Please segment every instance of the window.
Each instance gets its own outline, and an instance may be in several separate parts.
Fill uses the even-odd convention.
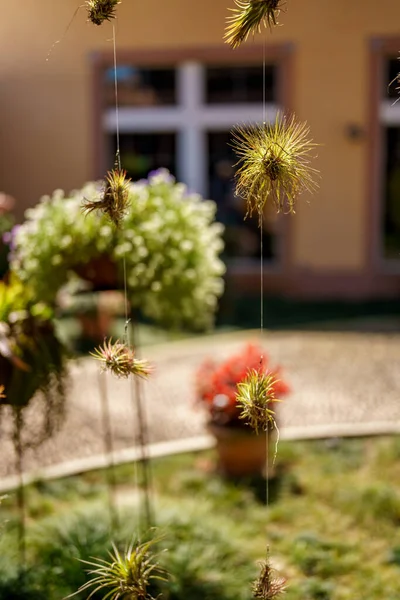
[[[381,194],[382,194],[381,233],[382,242],[381,253],[384,259],[391,261],[400,261],[400,102],[395,102],[399,97],[399,84],[396,79],[400,69],[400,61],[393,57],[385,60],[385,68],[380,108],[380,119],[382,127],[383,145],[383,155],[382,166],[383,172]]]
[[[217,218],[225,224],[226,258],[235,260],[236,265],[260,260],[260,234],[256,217],[243,220],[246,212],[243,201],[234,194],[234,166],[237,160],[230,145],[232,127],[238,124],[261,122],[263,118],[263,95],[266,100],[266,120],[274,119],[278,108],[277,91],[277,66],[268,64],[264,76],[262,64],[226,65],[205,65],[199,62],[189,61],[176,66],[148,67],[126,64],[118,68],[119,115],[121,158],[123,166],[133,179],[144,178],[149,171],[165,166],[180,180],[186,183],[190,189],[216,201],[218,209]],[[108,141],[108,163],[112,164],[116,147],[116,121],[114,87],[114,71],[108,67],[103,71],[103,125]],[[263,253],[266,260],[279,261],[278,244],[274,217],[266,217],[263,235]]]
[[[146,178],[149,172],[157,169],[161,167],[165,167],[174,175],[176,175],[176,133],[161,132],[163,133],[124,133],[120,135],[120,149],[123,167],[127,171],[127,175],[133,180]],[[117,147],[116,140],[116,135],[111,137],[111,146],[110,157],[115,157]]]
[[[160,69],[138,68],[132,65],[127,64],[117,67],[118,94],[119,106],[137,106],[172,105],[176,104],[176,70],[172,68],[170,69]],[[115,107],[115,77],[114,68],[107,68],[104,73],[105,100],[107,106]]]
[[[263,84],[264,78],[263,67],[250,65],[249,66],[231,67],[207,67],[205,72],[206,84],[206,102],[209,104],[218,103],[232,104],[245,102],[259,104],[263,96]],[[274,102],[276,96],[275,91],[276,79],[274,66],[267,65],[265,75],[266,102]]]

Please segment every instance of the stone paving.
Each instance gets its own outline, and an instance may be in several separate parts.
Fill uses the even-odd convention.
[[[266,332],[262,338],[263,346],[270,356],[271,364],[281,364],[285,379],[291,384],[292,392],[280,406],[279,420],[282,434],[287,428],[322,426],[334,424],[387,423],[400,423],[400,334],[328,332]],[[156,365],[156,373],[149,382],[144,382],[142,386],[149,428],[149,443],[201,435],[205,432],[205,415],[195,404],[193,380],[194,372],[204,358],[222,359],[239,350],[247,341],[260,341],[259,331],[217,335],[145,348],[146,357]],[[26,471],[75,459],[100,454],[104,451],[102,429],[98,363],[90,359],[82,359],[71,364],[66,420],[60,432],[36,451],[27,451],[24,466]],[[101,375],[106,384],[109,399],[115,450],[135,445],[137,435],[135,414],[131,398],[130,382]],[[14,473],[14,455],[9,436],[9,421],[4,417],[1,426],[0,451],[0,478]],[[35,418],[34,414],[26,419],[30,424]]]

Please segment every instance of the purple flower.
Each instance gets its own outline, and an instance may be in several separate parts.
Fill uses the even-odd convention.
[[[160,168],[156,170],[154,170],[149,172],[148,177],[151,184],[154,179],[158,180],[157,181],[157,183],[174,183],[175,179],[166,168]]]
[[[5,232],[2,237],[3,242],[8,245],[9,245],[11,251],[15,251],[15,239],[18,231],[21,226],[22,225],[16,225],[10,230],[12,231]]]

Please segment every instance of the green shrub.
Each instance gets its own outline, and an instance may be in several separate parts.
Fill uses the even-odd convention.
[[[174,326],[187,326],[195,330],[211,327],[218,297],[222,294],[224,265],[218,257],[223,248],[221,224],[213,222],[216,209],[215,203],[189,193],[184,185],[176,183],[166,170],[162,170],[150,176],[148,180],[130,185],[130,208],[120,229],[115,229],[105,216],[92,213],[85,216],[81,210],[83,199],[95,199],[99,192],[99,184],[91,183],[66,197],[59,189],[51,197],[45,197],[37,206],[26,211],[26,220],[15,235],[12,269],[17,272],[22,281],[31,283],[38,298],[53,304],[58,291],[67,281],[71,272],[95,259],[107,256],[122,270],[123,258],[126,262],[127,284],[131,305],[139,308],[146,317]]]

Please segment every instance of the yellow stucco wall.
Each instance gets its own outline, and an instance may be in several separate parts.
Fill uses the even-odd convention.
[[[362,269],[365,263],[367,206],[367,140],[352,142],[345,137],[344,128],[349,122],[367,126],[369,93],[369,38],[400,35],[400,3],[391,0],[287,0],[286,12],[281,17],[282,25],[267,36],[272,43],[291,42],[295,45],[291,104],[300,119],[306,119],[311,126],[314,140],[322,144],[316,164],[322,175],[319,191],[310,200],[310,204],[302,203],[291,225],[293,264],[302,267],[325,270]],[[111,49],[111,25],[99,28],[87,23],[84,11],[80,9],[63,41],[56,45],[48,62],[46,56],[53,42],[62,35],[80,0],[15,0],[3,4],[0,25],[0,187],[17,198],[20,208],[36,203],[40,196],[57,188],[70,189],[81,185],[92,176],[93,156],[91,133],[91,76],[90,55],[93,51]],[[158,49],[221,44],[227,10],[234,0],[204,0],[200,3],[186,0],[123,0],[119,8],[118,46],[127,49]]]

